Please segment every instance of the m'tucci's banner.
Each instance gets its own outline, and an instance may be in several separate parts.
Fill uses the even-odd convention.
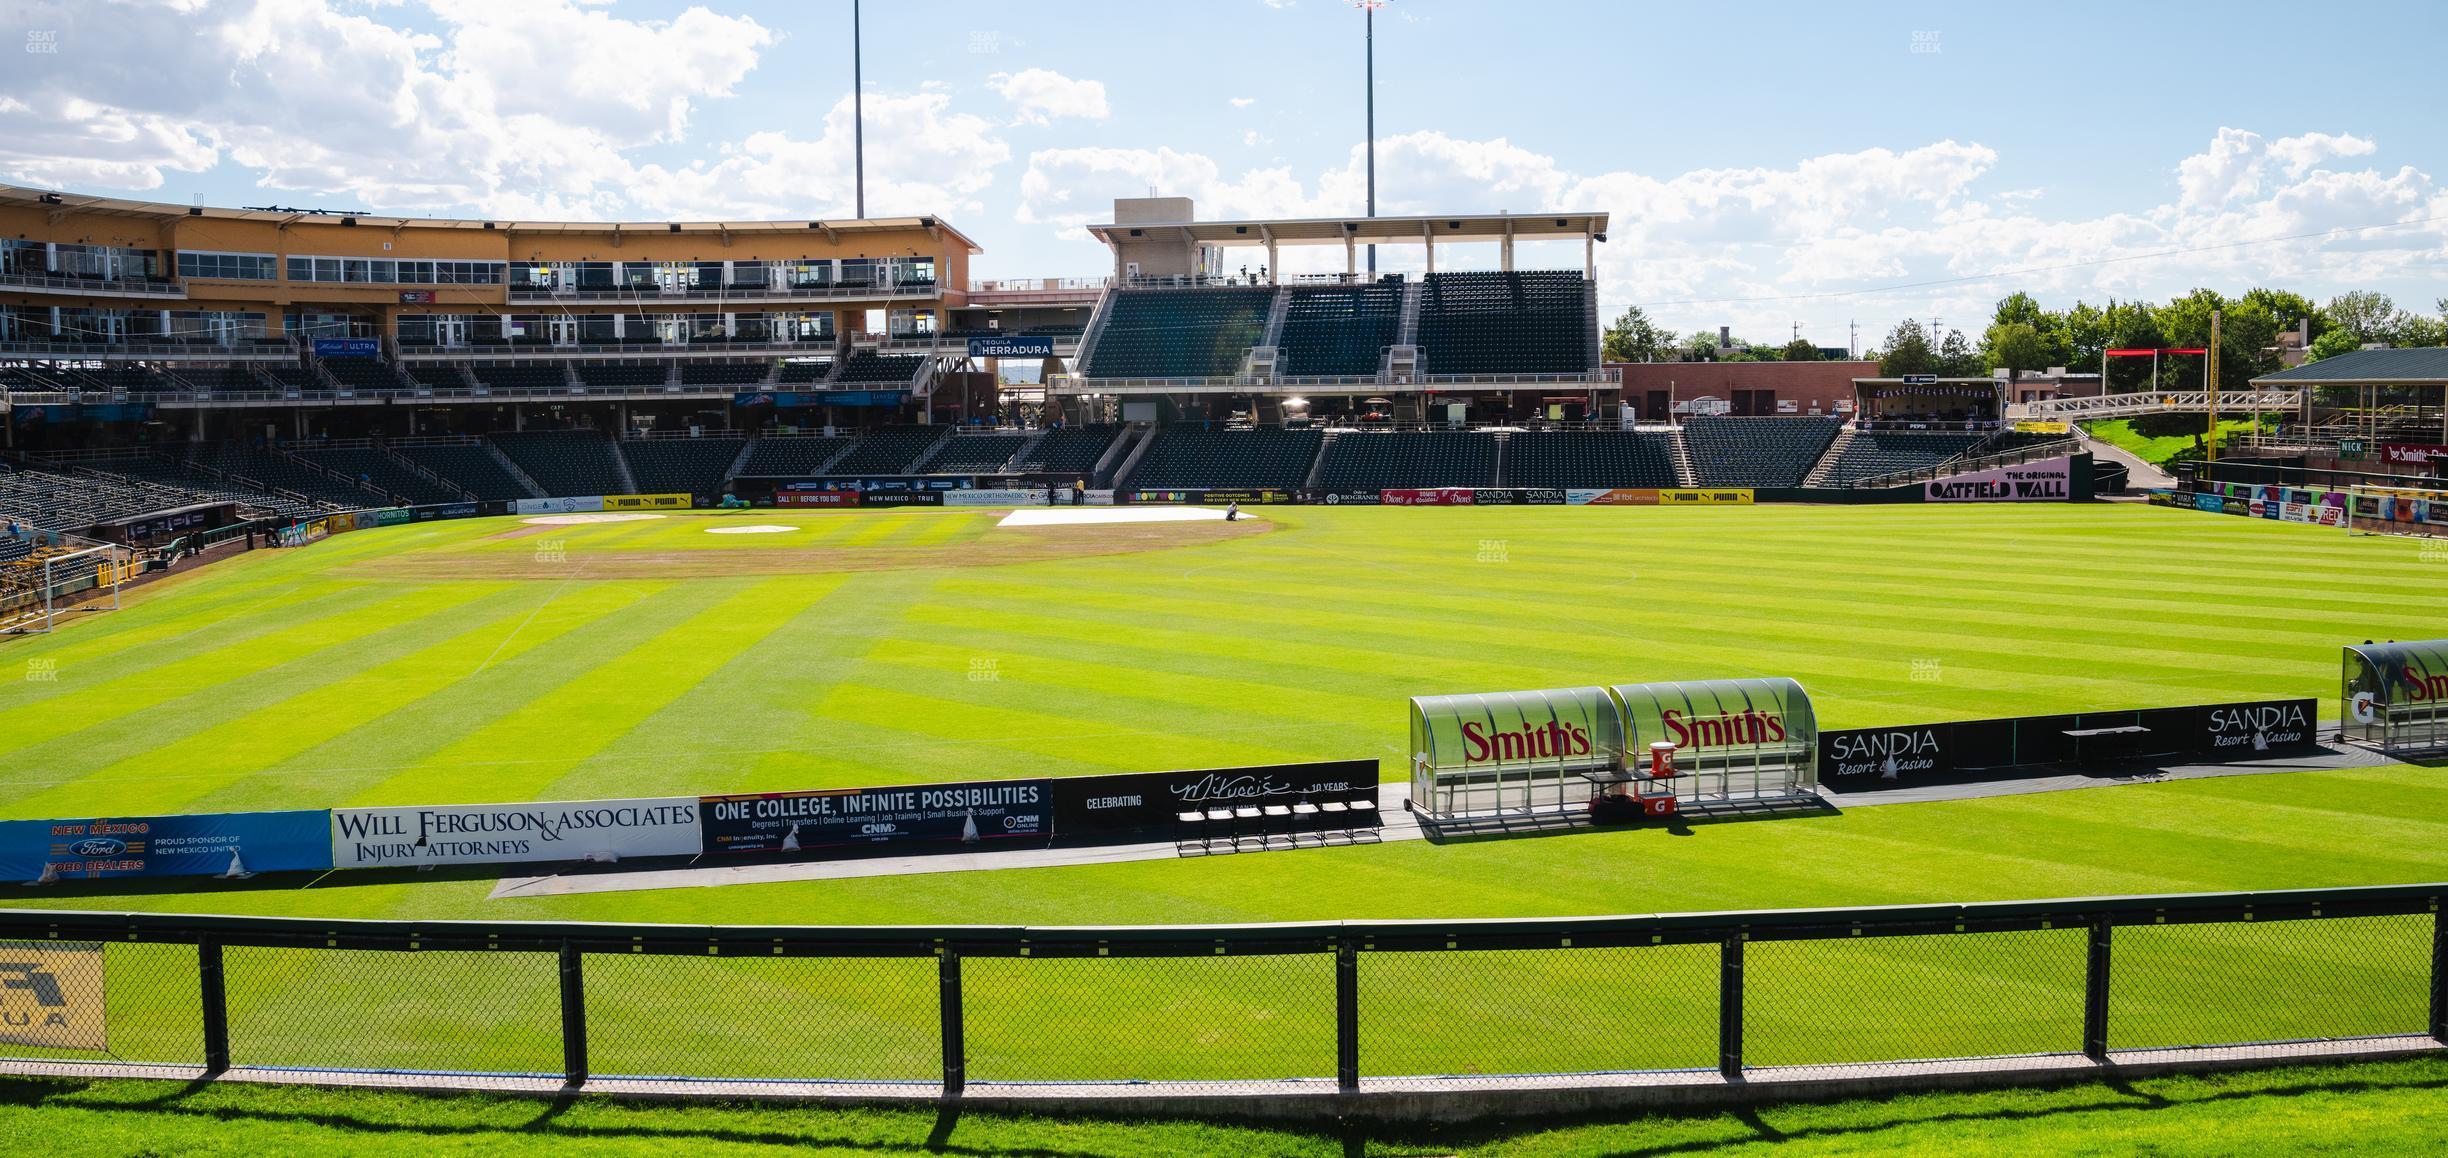
[[[449,806],[412,806],[334,809],[331,814],[332,864],[338,868],[474,864],[697,855],[701,850],[697,797]]]

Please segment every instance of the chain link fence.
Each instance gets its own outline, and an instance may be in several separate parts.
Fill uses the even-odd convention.
[[[1328,1083],[1350,1090],[1380,1080],[1470,1086],[1532,1076],[1717,1070],[1729,1078],[1788,1067],[1894,1067],[1913,1063],[2367,1038],[2448,1037],[2448,948],[2438,907],[2448,884],[2338,890],[1575,919],[1123,928],[773,928],[396,922],[0,911],[0,1055],[21,1063],[90,1062],[250,1068],[723,1081],[875,1083],[958,1092],[972,1083]]]

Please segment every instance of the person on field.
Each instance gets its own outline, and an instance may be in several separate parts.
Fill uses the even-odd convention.
[[[1226,521],[1237,521],[1240,516],[1239,508],[1237,500],[1228,504],[1227,510],[1225,514]]]

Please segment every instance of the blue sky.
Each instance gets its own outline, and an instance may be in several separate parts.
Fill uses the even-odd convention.
[[[2448,193],[2434,179],[2448,161],[2433,83],[2448,5],[2372,3],[2318,13],[2297,5],[1641,4],[1395,0],[1377,14],[1381,212],[1604,210],[1615,215],[1599,271],[1607,310],[1640,301],[1666,325],[1842,343],[1852,322],[1870,339],[1904,315],[1973,325],[2007,289],[2028,288],[2050,303],[2276,283],[2315,295],[2376,287],[2427,313],[2448,286]],[[0,23],[30,48],[0,80],[0,180],[185,202],[318,205],[422,215],[668,219],[838,216],[849,212],[849,0],[574,3],[570,0],[202,0],[175,13],[147,0],[0,0]],[[974,272],[985,277],[1102,273],[1107,259],[1078,226],[1149,186],[1198,199],[1202,217],[1338,214],[1360,209],[1361,16],[1340,0],[1232,0],[1163,4],[870,2],[865,10],[869,212],[942,214],[988,249]],[[1578,245],[1523,251],[1524,263],[1578,265]],[[1440,265],[1491,264],[1493,250],[1440,253]],[[1382,264],[1416,269],[1418,252],[1386,251]]]

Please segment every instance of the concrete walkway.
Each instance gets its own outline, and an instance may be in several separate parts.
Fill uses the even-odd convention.
[[[2094,438],[2077,425],[2075,429],[2083,445],[2097,457],[2125,464],[2129,474],[2129,486],[2133,488],[2173,488],[2177,481],[2163,470],[2146,462],[2130,452]]]

